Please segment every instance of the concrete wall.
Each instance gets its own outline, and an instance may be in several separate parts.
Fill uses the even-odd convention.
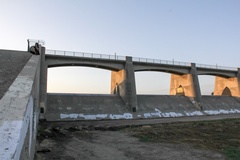
[[[20,73],[8,90],[0,101],[0,145],[0,160],[8,160],[12,159],[16,160],[20,159],[24,160],[29,159],[33,159],[34,157],[37,129],[39,110],[39,96],[40,66],[40,56],[32,56]]]

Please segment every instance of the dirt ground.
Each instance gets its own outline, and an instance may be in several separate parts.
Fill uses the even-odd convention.
[[[36,150],[35,160],[44,160],[57,159],[62,160],[66,159],[71,160],[78,160],[82,159],[87,160],[123,160],[127,159],[132,160],[166,160],[170,159],[183,160],[208,160],[239,159],[239,150],[237,150],[237,154],[228,156],[227,150],[231,154],[239,148],[240,144],[240,119],[232,119],[228,120],[187,122],[177,122],[165,124],[145,125],[119,127],[103,128],[99,128],[91,126],[79,126],[68,128],[55,127],[51,128],[39,125],[38,144]]]

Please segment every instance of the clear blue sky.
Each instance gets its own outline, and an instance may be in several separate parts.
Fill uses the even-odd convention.
[[[27,46],[27,39],[40,39],[46,41],[46,49],[51,49],[113,54],[152,58],[158,59],[179,61],[235,67],[240,67],[239,61],[240,57],[240,0],[68,0],[43,0],[39,1],[13,0],[1,0],[0,5],[0,49],[26,50]],[[74,92],[109,93],[110,87],[110,71],[91,68],[76,67],[78,68],[54,68],[49,70],[48,88],[49,92]],[[155,93],[168,94],[169,88],[170,75],[165,73],[155,72],[140,72],[136,74],[137,87],[138,93]],[[200,76],[200,83],[203,94],[210,94],[213,89],[214,77],[208,76]]]

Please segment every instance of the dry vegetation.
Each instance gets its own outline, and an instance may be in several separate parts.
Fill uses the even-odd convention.
[[[227,119],[229,120],[207,121],[192,122],[178,123],[162,124],[147,126],[140,126],[131,128],[127,128],[126,131],[131,132],[132,135],[139,138],[142,141],[158,142],[173,143],[187,143],[194,144],[195,147],[200,148],[207,149],[216,150],[223,153],[231,159],[240,159],[240,119]]]

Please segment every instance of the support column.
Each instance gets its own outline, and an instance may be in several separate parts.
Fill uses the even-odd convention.
[[[182,94],[188,97],[193,98],[196,103],[194,103],[197,108],[202,109],[202,103],[200,87],[198,77],[197,71],[194,63],[191,64],[190,74],[186,74],[182,75],[171,74],[170,92],[170,95],[177,95],[178,93],[179,88],[183,88],[180,90],[183,92]]]
[[[44,114],[46,110],[46,106],[47,90],[47,66],[45,60],[45,47],[41,47],[40,54],[41,58],[40,71],[40,118],[45,118],[45,114]]]
[[[135,78],[132,60],[132,57],[126,57],[125,69],[118,71],[112,71],[111,78],[111,94],[116,94],[120,95],[123,100],[128,108],[133,112],[136,112],[138,107],[137,106],[137,98],[136,91]]]
[[[200,87],[199,82],[198,76],[197,72],[196,65],[195,63],[191,63],[191,67],[190,74],[192,75],[193,85],[195,97],[195,102],[196,100],[197,104],[196,106],[200,109],[202,110],[203,109],[202,98]]]
[[[215,81],[214,91],[214,95],[227,95],[231,96],[240,97],[240,70],[238,67],[238,72],[236,76],[237,77],[227,78],[216,76]]]

